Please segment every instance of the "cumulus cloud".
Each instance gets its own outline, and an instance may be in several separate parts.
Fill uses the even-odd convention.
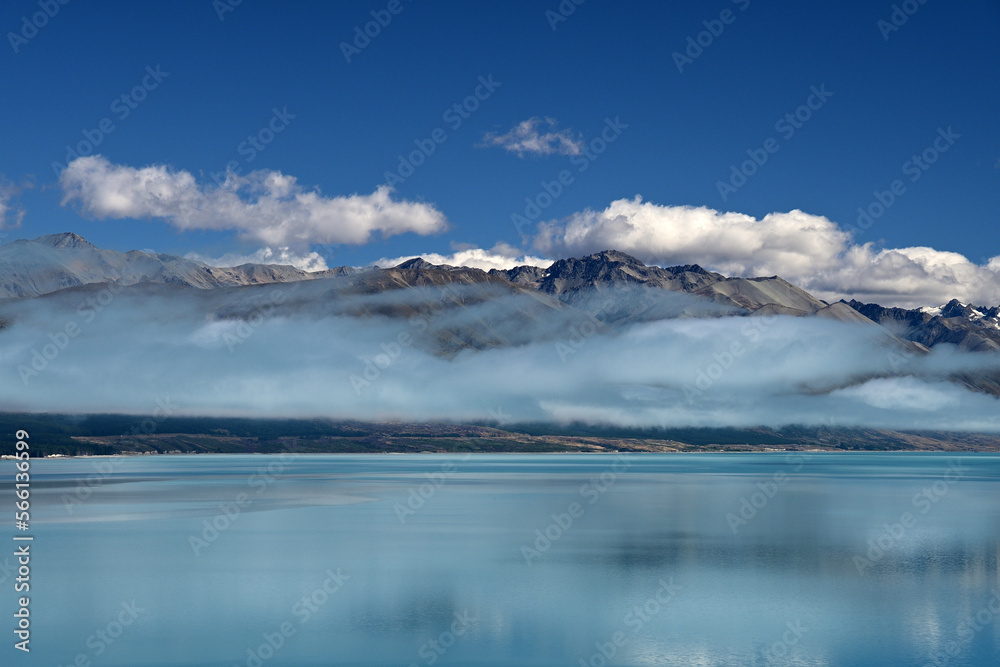
[[[390,187],[382,186],[370,194],[327,197],[298,183],[295,177],[268,170],[258,170],[242,176],[233,173],[219,186],[199,184],[189,172],[158,165],[137,168],[113,164],[101,155],[73,159],[60,176],[64,204],[77,203],[82,213],[99,219],[110,218],[161,219],[181,229],[235,230],[243,237],[271,247],[292,246],[301,248],[313,243],[365,244],[377,233],[383,238],[409,232],[426,235],[442,231],[448,226],[445,216],[431,204],[392,199]]]
[[[741,213],[717,211],[706,207],[662,206],[637,198],[616,200],[602,211],[584,210],[563,220],[541,223],[533,244],[541,251],[562,256],[589,253],[611,248],[631,254],[651,263],[664,264],[703,263],[729,275],[803,274],[835,265],[837,255],[846,249],[851,236],[826,218],[809,215],[797,210],[786,213],[772,213],[759,220]]]
[[[553,118],[534,117],[519,123],[504,134],[486,133],[482,139],[482,146],[498,146],[521,157],[528,154],[546,156],[554,154],[567,155],[579,155],[583,147],[583,139],[566,129],[556,131],[557,123]]]
[[[978,265],[959,253],[941,251],[926,247],[914,247],[876,250],[871,242],[850,248],[841,256],[841,264],[798,279],[803,286],[828,299],[845,295],[861,300],[905,307],[937,306],[953,299],[981,305],[1000,305],[1000,256],[992,258],[985,265]]]
[[[547,255],[561,257],[583,255],[611,248],[631,254],[647,263],[664,265],[697,263],[724,274],[744,277],[778,275],[827,300],[850,298],[906,307],[939,305],[953,298],[986,305],[1000,304],[1000,256],[980,266],[960,254],[923,247],[876,249],[873,243],[855,244],[850,233],[825,217],[794,210],[786,213],[771,213],[758,220],[752,216],[702,207],[658,205],[638,198],[614,200],[605,210],[585,210],[563,219],[540,223],[533,242],[535,249]]]
[[[320,254],[314,251],[306,253],[297,253],[286,247],[274,248],[262,248],[249,255],[242,255],[238,253],[228,253],[216,258],[210,257],[193,252],[186,254],[185,258],[216,267],[234,267],[249,263],[258,264],[266,264],[289,265],[304,271],[323,271],[329,268],[324,259]]]
[[[426,253],[415,255],[409,255],[392,258],[382,258],[376,261],[374,265],[385,268],[392,267],[419,256],[429,263],[440,265],[461,266],[481,269],[487,271],[494,269],[503,270],[525,265],[540,267],[549,267],[554,260],[528,255],[508,244],[499,243],[489,250],[478,248],[464,248],[447,255],[436,253]]]
[[[778,275],[828,301],[850,298],[903,307],[936,306],[955,298],[980,305],[1000,305],[1000,254],[979,265],[960,254],[926,247],[879,248],[873,243],[857,244],[850,233],[827,218],[798,210],[771,213],[761,218],[703,207],[658,205],[638,197],[615,200],[602,210],[585,210],[561,219],[539,223],[531,254],[501,244],[489,250],[463,247],[450,254],[429,253],[422,256],[430,262],[490,269],[526,264],[546,266],[550,257],[579,256],[607,249],[623,250],[649,264],[670,265],[696,263],[728,275],[748,277]],[[162,219],[180,229],[235,230],[245,239],[267,246],[256,254],[201,261],[214,264],[247,261],[290,264],[313,271],[326,265],[308,246],[317,243],[359,244],[403,233],[432,234],[448,228],[445,216],[432,204],[394,199],[386,185],[369,194],[327,197],[280,172],[263,170],[244,175],[230,174],[222,185],[199,184],[191,173],[162,166],[135,168],[113,164],[101,155],[74,159],[60,177],[64,204],[76,204],[84,214],[97,218]],[[522,154],[574,153],[580,143],[565,131],[554,132],[554,120],[534,118],[521,123],[504,135],[487,135],[488,143]],[[12,201],[17,189],[0,187],[0,226],[17,226],[23,213]],[[378,260],[381,266],[393,265],[416,255]]]

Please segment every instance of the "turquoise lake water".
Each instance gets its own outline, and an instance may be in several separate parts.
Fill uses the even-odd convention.
[[[5,613],[3,665],[254,666],[290,665],[594,665],[1000,665],[1000,455],[770,453],[683,455],[526,455],[188,456],[38,460],[32,462],[31,654],[14,650],[13,462],[0,463],[7,546],[0,553],[0,597]]]

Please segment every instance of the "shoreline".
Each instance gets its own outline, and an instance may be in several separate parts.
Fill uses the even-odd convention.
[[[948,456],[991,455],[1000,455],[1000,450],[882,449],[855,450],[837,449],[778,449],[756,450],[716,449],[715,450],[623,451],[615,450],[593,451],[506,451],[490,452],[486,451],[470,452],[431,451],[411,452],[398,451],[386,452],[357,451],[353,452],[146,452],[123,454],[85,454],[71,455],[61,454],[34,456],[31,460],[123,459],[155,457],[254,456],[265,457],[288,456],[302,457],[311,456],[403,456],[407,457],[430,456],[507,456],[530,455],[570,456],[583,455],[612,456],[625,454],[631,456],[672,455],[737,455],[742,454],[765,455],[796,454],[828,454],[832,455],[851,454],[922,454]],[[13,455],[0,455],[0,461],[17,461],[17,457]]]
[[[0,421],[8,432],[23,431],[30,434],[33,459],[202,454],[439,454],[650,453],[692,453],[897,452],[1000,453],[1000,434],[968,432],[924,431],[900,431],[873,428],[788,426],[783,428],[687,427],[632,429],[588,426],[584,424],[530,424],[504,425],[382,422],[376,423],[318,420],[264,420],[217,418],[168,418],[158,422],[137,422],[133,416],[115,415],[66,416],[0,413]],[[13,443],[0,441],[0,457],[16,455]]]

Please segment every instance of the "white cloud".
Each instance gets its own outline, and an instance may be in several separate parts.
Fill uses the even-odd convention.
[[[157,165],[139,169],[111,163],[99,155],[74,159],[59,178],[64,193],[63,204],[77,203],[83,213],[98,218],[160,218],[181,229],[236,230],[244,237],[272,247],[286,246],[303,247],[313,243],[364,244],[377,232],[382,238],[409,232],[425,235],[441,231],[447,228],[445,216],[431,204],[392,200],[390,187],[382,186],[371,194],[328,197],[298,184],[295,177],[268,170],[255,171],[243,176],[230,173],[222,186],[198,184],[190,172]]]
[[[584,254],[612,248],[634,255],[646,262],[666,265],[700,263],[731,275],[803,274],[835,265],[838,254],[846,249],[851,237],[826,218],[809,215],[797,210],[786,213],[772,213],[759,220],[741,213],[717,211],[706,207],[661,206],[637,198],[616,200],[602,211],[585,210],[560,221],[541,223],[533,245],[540,251],[561,256]]]
[[[961,254],[924,247],[914,247],[876,250],[871,243],[849,248],[837,267],[799,278],[800,284],[820,296],[847,295],[863,301],[908,307],[939,305],[956,298],[963,302],[984,305],[1000,305],[1000,257],[994,257],[985,265],[978,265]]]
[[[4,314],[12,323],[0,333],[0,358],[25,379],[0,383],[0,403],[12,411],[147,414],[163,396],[177,397],[178,414],[197,414],[407,421],[485,420],[498,407],[515,422],[579,421],[630,426],[769,426],[830,424],[882,428],[1000,431],[1000,401],[949,380],[956,373],[1000,371],[1000,356],[938,349],[897,366],[879,328],[816,318],[777,317],[748,326],[747,317],[684,318],[612,327],[580,338],[581,311],[549,307],[529,293],[499,294],[485,286],[467,286],[460,306],[449,292],[433,288],[365,294],[346,281],[307,281],[279,287],[289,297],[261,316],[261,300],[275,293],[275,286],[210,291],[127,289],[119,294],[34,376],[29,371],[55,322],[74,316],[83,295],[76,290],[12,303]],[[481,340],[505,339],[512,344],[446,354],[461,331]],[[745,352],[724,360],[737,342]],[[412,337],[399,346],[401,331]]]
[[[913,377],[897,377],[893,378],[876,378],[862,384],[834,391],[832,395],[850,398],[882,410],[893,410],[919,412],[932,412],[947,408],[952,409],[961,407],[962,392],[956,385],[943,382],[925,382]]]
[[[197,253],[187,253],[185,258],[216,267],[234,267],[249,263],[258,264],[266,264],[289,265],[304,271],[323,271],[329,268],[324,259],[320,254],[314,251],[303,253],[296,253],[286,246],[273,249],[268,247],[259,249],[250,255],[241,255],[237,253],[227,253],[217,258],[208,257]]]
[[[461,266],[481,269],[487,271],[493,269],[504,270],[523,265],[542,267],[547,267],[553,264],[553,260],[524,254],[510,245],[501,243],[488,250],[477,248],[467,248],[458,250],[448,255],[436,253],[427,253],[390,258],[382,258],[376,261],[374,265],[385,268],[393,267],[414,257],[422,257],[425,261],[439,265]]]
[[[745,214],[700,207],[659,205],[636,198],[615,200],[602,210],[583,210],[564,219],[540,223],[533,244],[540,257],[501,244],[490,250],[467,248],[445,255],[434,253],[421,255],[429,262],[492,269],[526,264],[547,266],[546,257],[579,256],[612,248],[629,253],[649,264],[669,265],[697,263],[730,276],[779,275],[826,300],[848,298],[906,307],[937,306],[953,298],[982,305],[1000,305],[1000,255],[979,265],[960,254],[923,247],[877,249],[873,243],[855,244],[850,233],[827,218],[802,212],[771,213],[759,219]],[[240,235],[267,247],[256,255],[220,257],[219,262],[262,261],[320,268],[323,259],[307,248],[314,243],[364,244],[377,235],[385,237],[409,232],[426,235],[447,229],[445,216],[431,204],[392,200],[390,188],[383,186],[371,194],[328,197],[299,185],[294,177],[263,169],[243,176],[231,174],[222,186],[199,184],[189,172],[156,165],[139,169],[112,164],[101,155],[74,159],[60,177],[64,204],[77,203],[83,213],[98,218],[161,218],[180,229],[236,230]],[[573,151],[574,142],[566,131],[538,133],[542,121],[553,127],[555,121],[536,119],[523,122],[503,136],[487,136],[491,143],[521,154]],[[0,226],[16,226],[24,212],[11,202],[17,190],[0,187]],[[395,265],[414,255],[378,261],[381,266]]]
[[[669,265],[696,263],[728,275],[747,276],[778,275],[826,300],[850,298],[906,307],[938,305],[953,298],[985,305],[1000,305],[1000,256],[981,266],[959,254],[922,247],[877,250],[873,244],[855,245],[850,234],[828,219],[796,210],[785,213],[771,213],[760,219],[736,212],[722,212],[705,207],[661,206],[637,198],[616,200],[602,211],[585,210],[561,220],[540,223],[533,246],[543,254],[560,257],[583,255],[611,248],[626,252],[650,264]]]
[[[24,216],[24,210],[15,200],[21,189],[20,187],[5,180],[0,177],[0,229],[19,227]]]
[[[557,124],[554,119],[534,117],[519,123],[504,134],[485,133],[482,140],[484,146],[499,146],[510,152],[516,152],[520,158],[526,154],[545,155],[557,154],[564,155],[579,155],[583,147],[582,138],[574,137],[568,129],[555,131]]]

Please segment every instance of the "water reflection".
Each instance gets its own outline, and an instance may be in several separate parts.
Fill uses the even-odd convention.
[[[614,457],[595,455],[438,457],[434,456],[295,456],[267,472],[275,457],[169,457],[117,460],[115,473],[92,485],[86,499],[74,504],[80,480],[93,472],[95,460],[36,461],[35,645],[30,664],[69,664],[81,654],[97,665],[364,665],[814,665],[924,665],[936,659],[942,665],[1000,664],[1000,622],[988,610],[1000,582],[1000,456],[963,456],[961,476],[948,484],[949,457],[940,455],[812,454],[805,461],[774,455],[631,455],[627,469],[608,478]],[[91,638],[132,601],[143,611],[99,656]],[[935,502],[921,503],[921,493],[939,483]],[[339,571],[346,579],[334,592],[328,582]],[[14,501],[5,489],[0,502]]]

